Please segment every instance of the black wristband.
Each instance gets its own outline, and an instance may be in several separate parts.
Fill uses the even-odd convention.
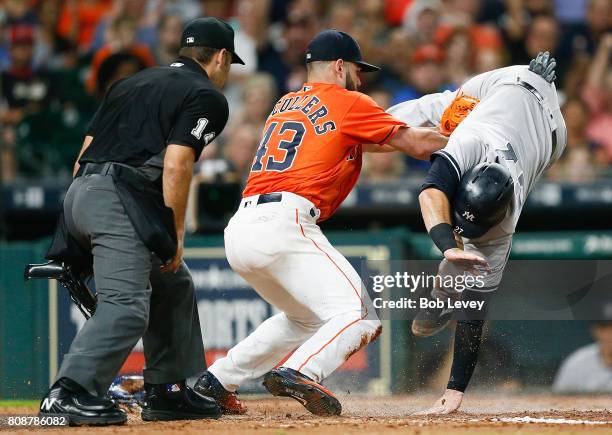
[[[431,228],[429,235],[434,243],[443,254],[447,249],[457,248],[457,243],[454,236],[451,225],[447,223],[440,223]]]

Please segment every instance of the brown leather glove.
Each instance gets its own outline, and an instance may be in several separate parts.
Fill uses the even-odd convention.
[[[455,98],[444,112],[441,119],[440,128],[441,133],[448,137],[463,120],[474,108],[480,100],[476,98],[463,94],[463,90],[460,90]]]

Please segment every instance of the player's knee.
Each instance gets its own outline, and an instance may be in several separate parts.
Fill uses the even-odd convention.
[[[366,343],[372,342],[378,338],[382,332],[383,327],[382,322],[378,319],[364,319],[359,322],[360,326],[363,331],[362,336],[366,341]]]
[[[297,319],[287,316],[287,317],[295,326],[303,331],[311,333],[315,332],[325,323],[319,319],[313,319],[308,321],[301,319]]]

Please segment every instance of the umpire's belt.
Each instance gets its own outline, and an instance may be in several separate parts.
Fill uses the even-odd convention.
[[[177,242],[173,211],[165,205],[162,188],[159,184],[152,181],[135,168],[128,165],[112,162],[104,163],[87,163],[81,166],[76,176],[80,176],[96,174],[112,176],[118,196],[137,234],[148,249],[154,253],[165,263],[170,262],[175,255],[177,248]]]
[[[149,179],[149,183],[153,181],[147,177],[145,173],[139,169],[126,164],[113,162],[95,163],[82,163],[76,176],[97,174],[104,175],[113,175],[119,166],[121,171],[129,171],[134,177],[138,177],[140,179]],[[158,183],[158,189],[162,188],[161,184]],[[144,180],[145,184],[146,180]]]
[[[546,116],[550,117],[549,122],[554,124],[553,114],[544,97],[535,87],[525,81],[518,79],[517,84],[532,93],[538,101],[543,108]],[[557,145],[557,135],[556,128],[551,128],[552,139],[551,156],[555,156],[556,149]]]
[[[80,176],[91,175],[96,174],[107,175],[114,166],[114,162],[107,162],[105,163],[88,163],[82,164],[77,173],[77,177]]]

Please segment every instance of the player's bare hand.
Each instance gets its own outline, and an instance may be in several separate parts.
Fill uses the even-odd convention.
[[[175,256],[170,263],[161,266],[161,271],[165,273],[166,272],[171,272],[175,273],[182,264],[183,256],[183,243],[182,241],[178,243],[177,252]]]
[[[461,405],[464,393],[456,390],[447,389],[442,397],[435,402],[433,406],[425,410],[416,413],[416,415],[444,415],[452,413],[456,411]]]
[[[472,273],[480,274],[484,271],[489,271],[490,267],[487,261],[483,258],[477,255],[458,248],[453,248],[445,250],[444,254],[446,260]]]

